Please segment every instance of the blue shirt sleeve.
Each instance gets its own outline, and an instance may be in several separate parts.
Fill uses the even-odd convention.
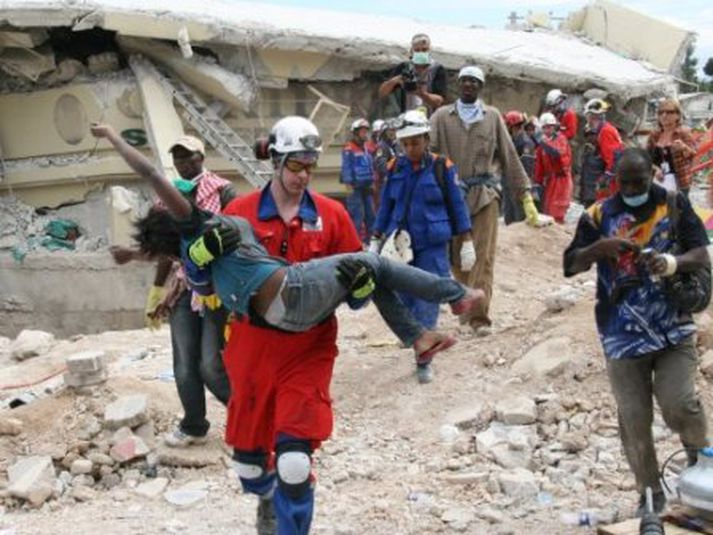
[[[456,235],[463,234],[471,229],[471,221],[470,212],[464,199],[462,190],[457,183],[457,168],[453,164],[446,172],[446,184],[448,195],[446,202],[450,202],[451,206],[449,212],[454,220],[450,222],[453,226],[452,232]]]
[[[354,180],[353,171],[354,168],[353,163],[353,154],[351,150],[343,149],[342,154],[341,165],[340,182],[344,184],[354,184]]]
[[[576,230],[575,235],[572,241],[565,251],[563,257],[564,277],[571,277],[577,274],[572,268],[575,252],[578,250],[589,246],[600,239],[602,235],[600,230],[589,213],[585,211],[580,218]]]
[[[387,178],[384,186],[381,190],[381,196],[378,210],[376,215],[374,227],[374,232],[381,234],[385,233],[391,219],[394,208],[393,198],[391,194],[392,185],[392,181]]]

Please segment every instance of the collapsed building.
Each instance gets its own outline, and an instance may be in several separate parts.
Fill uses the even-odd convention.
[[[405,19],[284,7],[254,3],[185,0],[181,2],[125,0],[77,1],[0,0],[0,195],[11,196],[34,208],[87,204],[80,222],[86,234],[102,239],[104,244],[129,244],[131,221],[148,199],[141,184],[106,142],[93,140],[88,127],[94,121],[110,122],[128,142],[150,153],[169,176],[175,175],[167,148],[181,133],[195,133],[209,141],[207,167],[233,180],[243,191],[264,182],[267,170],[248,156],[247,147],[279,118],[292,113],[311,117],[321,130],[327,146],[314,180],[314,188],[331,195],[342,195],[337,173],[345,123],[355,116],[390,117],[397,114],[396,101],[377,98],[377,88],[389,68],[407,57],[411,36],[419,31],[431,35],[434,57],[447,68],[452,82],[460,66],[471,62],[483,67],[488,77],[483,98],[504,110],[514,108],[537,114],[543,97],[552,86],[570,93],[576,106],[590,96],[605,96],[615,104],[617,121],[624,130],[635,131],[650,99],[676,93],[676,74],[564,32],[495,30],[431,24]],[[134,310],[135,324],[140,325],[144,284],[134,291],[122,283],[125,298],[118,304],[106,303],[107,315],[96,315],[86,294],[78,305],[57,270],[55,286],[64,290],[61,298],[51,300],[60,310],[72,310],[73,322],[57,323],[57,309],[43,318],[49,331],[86,332],[113,327],[111,309]],[[37,309],[48,297],[39,294],[27,274],[29,255],[24,268],[0,258],[0,285],[6,314],[12,314],[11,335],[43,311]],[[112,267],[100,263],[109,280],[117,280]],[[586,24],[569,28],[581,33]]]

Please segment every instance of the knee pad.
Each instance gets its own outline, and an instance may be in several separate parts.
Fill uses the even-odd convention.
[[[235,471],[238,476],[245,491],[261,495],[269,494],[272,491],[274,483],[274,472],[269,472],[267,468],[268,457],[266,453],[259,451],[248,452],[235,450],[233,455],[234,467]]]
[[[288,496],[294,498],[298,498],[302,496],[309,490],[311,483],[311,448],[307,442],[295,441],[293,442],[286,442],[278,445],[276,450],[277,454],[276,466],[277,470],[278,485],[283,492]]]

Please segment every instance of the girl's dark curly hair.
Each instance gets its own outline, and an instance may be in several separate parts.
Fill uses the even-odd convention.
[[[161,208],[152,207],[146,216],[134,222],[135,231],[133,238],[138,244],[141,252],[151,257],[158,256],[163,256],[180,257],[181,230],[178,222],[173,218],[169,212]]]

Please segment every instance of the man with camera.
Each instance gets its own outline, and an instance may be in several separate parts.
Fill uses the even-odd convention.
[[[422,108],[429,115],[443,104],[446,96],[447,86],[446,72],[444,67],[432,59],[430,51],[430,38],[425,34],[416,34],[412,39],[410,56],[409,61],[402,62],[389,72],[388,79],[381,84],[378,93],[380,98],[385,98],[393,94],[397,100],[400,114],[412,109]]]
[[[597,300],[595,316],[611,385],[617,404],[620,433],[626,457],[635,477],[640,497],[639,517],[644,512],[645,488],[652,487],[656,513],[664,508],[665,496],[661,488],[652,430],[654,396],[657,401],[666,424],[678,434],[688,454],[689,465],[696,462],[697,449],[707,445],[705,414],[695,387],[697,365],[696,330],[691,314],[705,308],[710,300],[710,261],[706,247],[709,242],[703,224],[682,194],[668,194],[665,189],[652,183],[653,167],[651,158],[645,150],[632,148],[624,151],[616,169],[617,193],[591,206],[580,218],[574,239],[564,253],[564,275],[570,277],[588,270],[593,263],[597,265]]]

